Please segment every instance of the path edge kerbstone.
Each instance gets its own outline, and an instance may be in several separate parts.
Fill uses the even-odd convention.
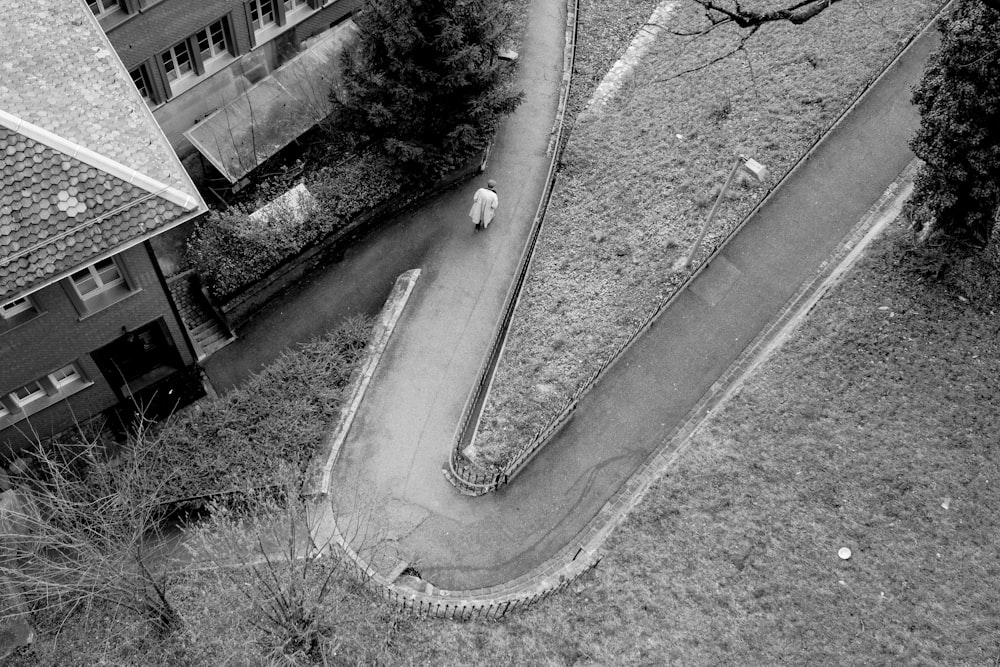
[[[673,431],[576,537],[543,564],[516,578],[496,586],[461,591],[440,589],[416,577],[399,577],[404,567],[398,567],[388,576],[381,574],[353,549],[338,528],[330,502],[325,502],[327,487],[317,498],[312,536],[315,544],[328,548],[335,547],[347,558],[362,583],[376,596],[408,612],[427,617],[439,617],[460,620],[498,620],[509,613],[529,607],[563,590],[599,564],[603,557],[601,549],[611,534],[641,501],[652,486],[676,461],[691,443],[691,435],[741,387],[744,380],[789,338],[820,299],[842,279],[868,246],[889,223],[899,215],[903,202],[909,196],[918,161],[914,159],[846,236],[831,255],[789,300],[770,324],[765,327]]]
[[[344,392],[346,400],[338,418],[317,450],[312,459],[306,474],[305,495],[314,496],[328,492],[332,470],[377,367],[421,273],[421,269],[411,269],[398,277],[383,307],[373,325],[360,362],[354,370]]]

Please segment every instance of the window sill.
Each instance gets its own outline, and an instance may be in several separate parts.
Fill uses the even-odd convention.
[[[6,428],[30,416],[38,413],[94,385],[94,381],[82,381],[61,387],[59,393],[36,400],[23,407],[20,411],[0,418],[0,429]]]
[[[133,296],[142,292],[142,288],[137,288],[126,293],[117,296],[107,302],[93,308],[93,309],[88,308],[85,303],[83,307],[88,311],[80,315],[78,321],[84,321]]]
[[[12,318],[6,322],[0,321],[0,336],[10,333],[24,326],[36,321],[43,316],[47,314],[47,311],[36,311],[32,316],[21,319],[16,317]]]
[[[170,98],[165,102],[168,102],[193,89],[216,73],[224,69],[237,60],[232,54],[216,58],[206,63],[203,74],[189,74],[177,80],[167,82],[170,92]],[[152,106],[149,108],[156,108]]]

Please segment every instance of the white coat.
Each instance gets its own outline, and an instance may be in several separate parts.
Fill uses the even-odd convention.
[[[474,224],[482,224],[485,229],[491,221],[492,221],[499,202],[497,193],[487,188],[480,188],[475,193],[473,199],[473,205],[469,214]]]

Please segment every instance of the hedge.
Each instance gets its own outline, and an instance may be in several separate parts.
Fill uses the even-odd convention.
[[[265,225],[250,218],[250,214],[265,203],[273,188],[261,186],[262,199],[212,213],[196,222],[186,245],[185,262],[197,271],[212,296],[223,301],[266,276],[275,268],[311,245],[343,230],[361,214],[397,197],[408,187],[389,159],[369,150],[340,162],[310,170],[305,177],[305,184],[317,202],[305,219],[294,223],[280,211],[265,219]]]
[[[158,441],[154,458],[148,463],[151,484],[167,479],[165,501],[174,502],[267,486],[277,480],[282,465],[293,466],[303,472],[341,407],[344,389],[366,343],[371,324],[368,318],[355,317],[347,320],[337,329],[317,339],[285,351],[278,359],[242,385],[219,398],[204,400],[193,408],[168,420],[153,435]]]

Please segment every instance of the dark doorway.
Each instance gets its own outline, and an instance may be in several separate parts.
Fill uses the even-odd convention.
[[[92,353],[93,358],[119,399],[123,401],[131,399],[183,367],[182,361],[162,318],[132,330],[123,329],[122,335],[110,343]]]

